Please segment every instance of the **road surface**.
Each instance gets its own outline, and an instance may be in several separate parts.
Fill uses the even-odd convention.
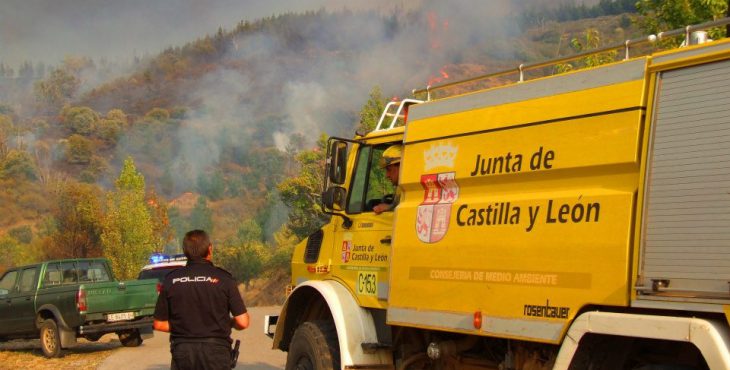
[[[283,369],[286,361],[286,352],[271,349],[271,339],[263,334],[264,315],[278,315],[280,307],[272,306],[270,307],[253,307],[248,309],[251,316],[251,322],[249,328],[243,331],[234,331],[232,337],[241,340],[241,349],[236,369],[259,370],[274,370]],[[140,347],[134,348],[123,347],[117,350],[98,367],[99,370],[114,370],[118,369],[141,370],[161,370],[170,368],[169,336],[165,333],[155,332],[154,338],[146,340]]]

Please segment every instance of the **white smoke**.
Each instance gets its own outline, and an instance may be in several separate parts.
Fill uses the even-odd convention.
[[[410,89],[423,87],[438,73],[440,67],[451,62],[453,57],[478,46],[488,44],[491,39],[501,39],[511,32],[508,16],[513,10],[514,3],[506,0],[493,1],[463,0],[456,5],[435,1],[424,1],[418,9],[396,5],[379,9],[380,13],[337,13],[338,22],[318,24],[304,22],[305,17],[297,18],[289,31],[303,38],[300,44],[289,44],[279,36],[265,32],[243,32],[235,38],[224,60],[237,68],[212,71],[195,86],[194,100],[200,101],[203,108],[196,111],[180,132],[181,153],[177,161],[187,163],[195,174],[218,164],[220,152],[216,147],[222,133],[243,140],[255,125],[262,125],[261,116],[272,115],[281,117],[282,125],[271,131],[269,140],[282,152],[287,148],[290,135],[300,134],[307,138],[307,146],[312,146],[321,134],[351,136],[358,123],[358,113],[373,87],[379,86],[386,96],[409,97]],[[255,96],[247,101],[240,100],[248,96]],[[478,59],[461,61],[479,63]]]

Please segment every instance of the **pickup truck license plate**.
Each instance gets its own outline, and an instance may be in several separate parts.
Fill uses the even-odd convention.
[[[121,312],[123,313],[118,313],[108,314],[107,317],[107,321],[109,322],[113,322],[126,320],[130,320],[134,319],[134,312]]]

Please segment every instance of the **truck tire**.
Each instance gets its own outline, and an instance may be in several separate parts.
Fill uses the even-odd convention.
[[[61,353],[61,346],[60,333],[56,322],[52,319],[47,319],[42,322],[40,329],[40,342],[42,351],[45,357],[50,358],[59,357]]]
[[[571,363],[568,370],[608,370],[625,369],[627,360],[633,340],[629,338],[589,334],[581,339],[578,350]]]
[[[138,330],[135,330],[117,333],[120,341],[123,346],[128,347],[137,347],[141,345],[143,341]]]
[[[289,349],[285,370],[340,370],[340,352],[335,325],[331,322],[318,320],[305,322],[294,333]]]

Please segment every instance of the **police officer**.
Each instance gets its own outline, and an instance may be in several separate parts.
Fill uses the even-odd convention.
[[[249,326],[249,316],[234,279],[228,271],[215,267],[212,263],[212,245],[206,232],[202,230],[193,230],[186,233],[183,242],[183,249],[188,261],[186,266],[170,272],[164,280],[154,313],[154,330],[170,332],[171,352],[172,356],[171,369],[175,370],[198,369],[222,370],[231,368],[231,327],[242,330]]]

